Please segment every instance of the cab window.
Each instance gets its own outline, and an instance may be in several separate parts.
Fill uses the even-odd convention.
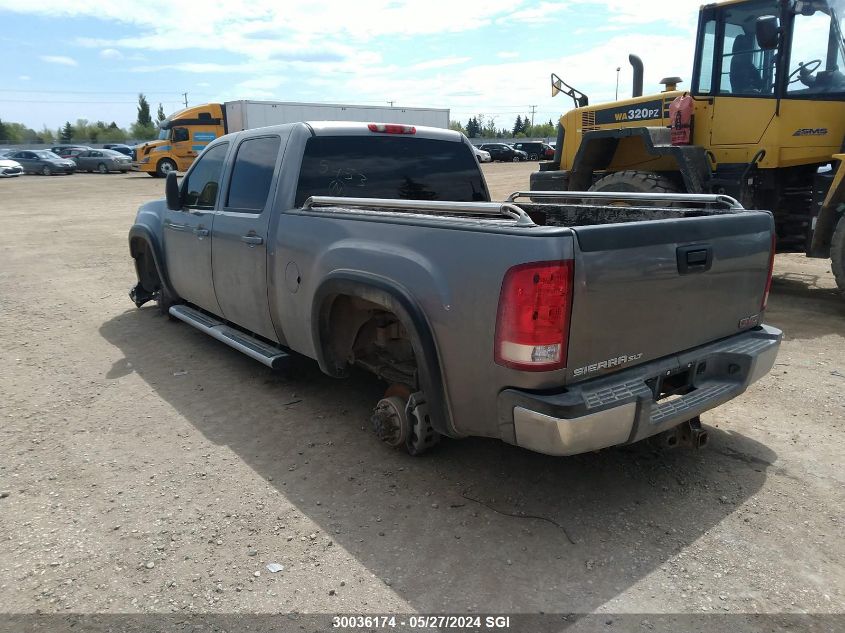
[[[188,128],[173,128],[173,134],[172,138],[173,142],[178,142],[185,141],[189,140]]]
[[[700,30],[696,56],[698,64],[693,84],[697,94],[715,94],[745,96],[774,96],[776,83],[776,69],[777,49],[763,50],[756,41],[756,21],[760,16],[780,14],[777,0],[761,0],[759,1],[714,8],[705,13],[706,18]]]
[[[186,176],[182,184],[184,207],[195,209],[213,209],[215,205],[223,168],[223,164],[228,148],[228,143],[221,143],[203,152],[195,163],[192,169]]]
[[[845,61],[843,57],[843,44],[841,30],[841,24],[827,6],[819,6],[810,12],[798,13],[793,17],[792,40],[788,66],[789,73],[787,91],[791,96],[811,95],[820,93],[845,92]]]
[[[246,139],[238,146],[226,203],[227,208],[240,211],[259,212],[263,210],[268,198],[281,141],[279,136],[265,137]]]

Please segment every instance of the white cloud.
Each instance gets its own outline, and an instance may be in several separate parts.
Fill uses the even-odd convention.
[[[447,67],[464,64],[472,59],[471,57],[448,57],[446,58],[436,59],[411,65],[411,70],[424,70]]]
[[[123,57],[122,53],[118,50],[113,48],[106,48],[101,50],[99,54],[101,58],[115,60],[122,59]]]
[[[30,80],[30,76],[26,75],[21,75],[17,78],[21,81],[28,81]]]
[[[59,56],[45,55],[40,57],[40,59],[45,62],[50,63],[69,66],[79,66],[76,60],[70,57],[66,56]]]
[[[122,28],[102,29],[100,33],[126,33],[125,37],[76,38],[75,43],[108,58],[112,50],[135,62],[131,70],[140,73],[175,71],[193,73],[204,99],[277,98],[341,102],[381,102],[394,98],[400,106],[451,107],[456,119],[481,111],[498,117],[497,124],[510,126],[517,113],[524,115],[536,103],[538,120],[554,118],[572,106],[563,97],[550,98],[549,74],[553,72],[590,95],[592,103],[613,99],[617,65],[623,68],[619,93],[629,94],[630,74],[627,52],[639,53],[646,65],[646,92],[657,92],[660,77],[679,74],[689,81],[698,0],[674,0],[669,10],[664,0],[571,0],[489,0],[484,3],[463,3],[450,0],[311,0],[307,2],[268,0],[228,0],[226,4],[194,0],[148,0],[142,4],[133,0],[42,0],[7,4],[3,10],[52,18],[91,17]],[[447,38],[449,33],[476,31],[493,24],[502,36],[486,54],[470,59],[460,37]],[[517,53],[520,37],[529,41],[539,26],[553,20],[558,25],[555,37]],[[406,65],[393,55],[399,49],[425,61]],[[433,37],[442,45],[439,59],[427,59]],[[45,57],[45,61],[75,65],[73,58]],[[237,74],[235,82],[220,80],[226,74]],[[203,19],[186,20],[184,16],[197,14]]]

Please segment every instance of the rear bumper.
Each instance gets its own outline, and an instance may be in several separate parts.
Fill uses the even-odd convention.
[[[635,442],[669,429],[739,395],[751,384],[769,372],[774,364],[782,335],[781,331],[767,325],[696,349],[572,386],[562,393],[539,394],[513,389],[505,389],[499,394],[498,405],[500,423],[513,425],[517,446],[552,455],[572,455],[617,445]],[[693,389],[683,396],[655,400],[654,394],[664,378],[686,374]]]

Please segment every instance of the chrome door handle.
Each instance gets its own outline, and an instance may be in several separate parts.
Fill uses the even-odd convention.
[[[252,235],[245,235],[241,237],[241,241],[245,242],[251,246],[263,244],[264,239],[260,236]]]
[[[205,237],[209,235],[209,230],[207,229],[201,228],[197,228],[193,230],[194,234],[198,236],[200,238]]]

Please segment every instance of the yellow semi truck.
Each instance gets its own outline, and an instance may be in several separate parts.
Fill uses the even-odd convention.
[[[576,108],[561,116],[555,157],[531,176],[532,191],[565,190],[722,193],[738,198],[746,207],[773,211],[780,250],[804,251],[811,257],[830,258],[838,286],[845,291],[845,137],[845,43],[843,39],[843,0],[731,0],[701,6],[691,85],[688,92],[677,89],[680,77],[664,78],[665,91],[642,97],[642,63],[632,55],[635,79],[632,98],[591,106],[587,97],[552,75],[553,93],[562,92],[574,98]]]
[[[352,121],[408,124],[444,128],[449,126],[449,109],[362,106],[356,105],[239,100],[225,103],[209,103],[187,108],[173,114],[160,123],[158,139],[141,145],[136,150],[136,168],[155,177],[164,177],[171,171],[185,171],[209,142],[225,134],[264,126],[306,121]]]

